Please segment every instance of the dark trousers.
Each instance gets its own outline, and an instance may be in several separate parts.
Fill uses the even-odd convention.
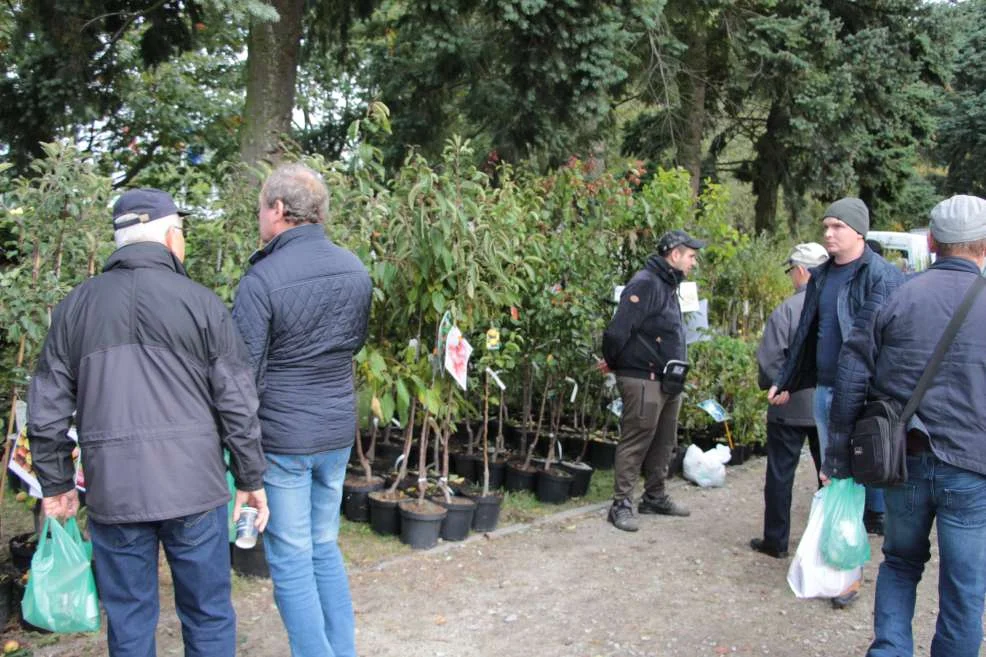
[[[644,497],[654,502],[665,496],[665,482],[670,456],[677,439],[677,420],[681,402],[680,396],[670,397],[661,391],[660,382],[628,377],[617,377],[623,403],[621,418],[621,438],[615,452],[614,495],[615,502],[633,498],[633,491],[642,468],[645,476]]]
[[[89,520],[99,597],[107,613],[109,656],[114,657],[154,657],[156,650],[155,636],[159,612],[158,563],[159,543],[163,545],[173,578],[176,608],[181,624],[186,657],[234,657],[236,621],[231,601],[230,554],[226,504],[215,509],[185,517],[148,523],[104,524]]]
[[[817,474],[820,468],[820,456],[818,432],[815,427],[792,426],[775,423],[767,423],[767,464],[764,491],[765,510],[763,539],[766,544],[780,551],[787,551],[790,531],[790,514],[793,485],[800,455],[806,436]]]

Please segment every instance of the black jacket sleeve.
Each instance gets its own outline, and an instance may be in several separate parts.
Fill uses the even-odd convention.
[[[57,305],[52,314],[52,324],[46,337],[40,357],[28,390],[28,433],[34,470],[46,498],[64,493],[74,488],[74,469],[72,454],[76,444],[67,434],[76,405],[76,377],[69,363],[64,303]]]
[[[229,314],[225,312],[216,329],[217,341],[216,354],[210,363],[209,378],[213,401],[219,421],[224,446],[230,451],[230,464],[237,490],[253,491],[263,487],[263,474],[267,465],[262,452],[260,423],[257,414],[259,405],[253,372],[245,346]]]
[[[602,349],[604,358],[609,368],[616,371],[620,365],[620,356],[635,332],[641,325],[652,307],[663,305],[663,300],[654,298],[661,294],[656,284],[644,277],[634,277],[623,290],[616,312],[604,332]]]

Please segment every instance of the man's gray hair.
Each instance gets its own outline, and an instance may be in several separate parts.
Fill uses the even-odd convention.
[[[328,191],[320,175],[309,167],[298,163],[279,166],[266,180],[261,191],[261,203],[268,208],[273,208],[277,200],[281,200],[284,206],[284,219],[290,223],[324,223],[328,209]]]
[[[114,238],[117,248],[130,244],[141,242],[154,242],[164,244],[167,233],[171,228],[182,228],[182,219],[178,214],[174,214],[150,221],[139,223],[114,231]]]
[[[949,243],[945,244],[936,242],[937,255],[940,257],[952,257],[967,256],[980,257],[986,254],[986,238],[964,242]]]

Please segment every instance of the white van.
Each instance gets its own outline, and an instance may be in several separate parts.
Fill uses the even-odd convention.
[[[871,231],[867,233],[866,239],[875,241],[882,245],[884,249],[883,255],[886,260],[897,265],[903,272],[908,273],[923,271],[934,261],[934,254],[930,253],[928,246],[928,229],[922,228],[909,232]]]

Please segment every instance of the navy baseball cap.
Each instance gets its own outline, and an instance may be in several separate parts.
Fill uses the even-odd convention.
[[[132,189],[123,193],[113,206],[113,226],[115,230],[173,215],[186,216],[191,212],[179,210],[171,196],[163,191],[151,188]]]
[[[657,250],[659,254],[663,255],[669,252],[676,247],[683,246],[697,250],[705,247],[707,243],[705,241],[694,238],[682,230],[677,229],[666,232],[660,239],[658,243]]]

